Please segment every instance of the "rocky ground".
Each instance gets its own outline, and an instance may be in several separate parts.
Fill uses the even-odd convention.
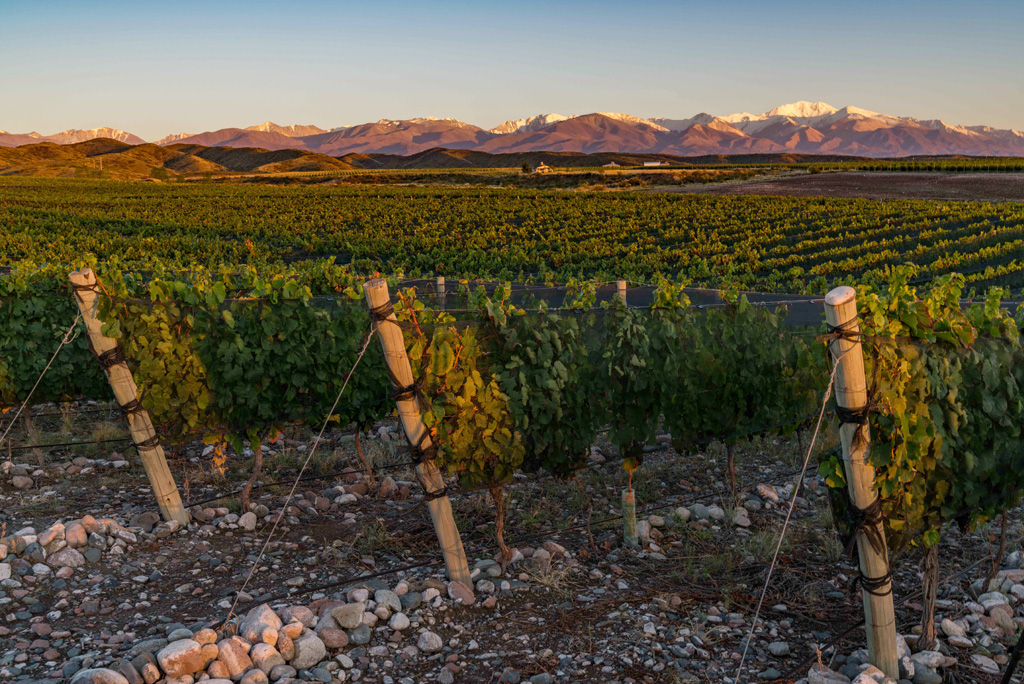
[[[518,552],[505,568],[495,557],[492,505],[484,493],[454,494],[452,500],[473,571],[473,589],[445,580],[429,515],[410,471],[388,466],[408,459],[392,424],[363,435],[362,447],[380,473],[371,480],[359,472],[303,482],[286,508],[287,486],[260,488],[246,513],[231,496],[191,508],[193,523],[185,528],[159,521],[143,473],[132,452],[54,453],[42,468],[27,453],[3,466],[0,491],[0,681],[128,684],[316,681],[325,682],[733,682],[801,461],[794,438],[758,437],[736,450],[741,490],[737,506],[724,479],[724,450],[715,444],[699,454],[677,454],[662,439],[635,477],[641,547],[622,546],[618,507],[625,480],[612,447],[600,442],[592,451],[592,465],[574,484],[548,478],[522,479],[510,487],[506,538]],[[827,493],[812,469],[803,485],[744,668],[743,681],[874,682],[859,628],[834,646],[822,647],[862,616],[859,595],[848,590],[855,571],[833,531]],[[942,585],[938,610],[940,644],[932,651],[917,650],[921,605],[910,599],[921,588],[917,557],[903,556],[894,566],[902,677],[915,684],[994,681],[1024,620],[1024,573],[1020,549],[1008,548],[996,579],[987,582],[994,528],[970,535],[950,534],[941,551],[944,577],[982,560],[980,567]],[[236,488],[244,481],[245,459],[232,460],[224,477],[211,472],[201,444],[177,452],[171,463],[187,501]],[[309,448],[308,436],[296,431],[268,448],[266,480],[291,480]],[[318,474],[355,464],[353,436],[338,432],[322,447],[307,473]],[[281,524],[256,562],[276,518]],[[224,623],[235,600],[240,618]],[[1008,538],[1021,534],[1017,521]]]

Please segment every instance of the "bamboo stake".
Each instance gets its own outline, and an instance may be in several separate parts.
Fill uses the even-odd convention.
[[[896,652],[896,633],[891,580],[876,591],[884,596],[878,596],[862,589],[869,658],[871,662],[889,677],[898,678],[898,664]],[[856,508],[865,509],[878,498],[874,490],[875,471],[868,461],[870,449],[870,436],[868,425],[847,424],[840,425],[840,435],[844,458],[844,465],[851,501]],[[865,407],[868,399],[861,340],[844,337],[830,342],[830,348],[833,358],[838,360],[835,382],[836,401],[842,407],[854,409]],[[832,326],[840,326],[852,333],[859,333],[855,289],[844,285],[829,292],[825,299],[826,321]],[[880,523],[876,532],[884,544],[881,553],[873,548],[865,531],[859,530],[857,537],[860,570],[863,576],[877,578],[888,576],[889,564],[883,529]],[[859,429],[862,438],[855,439]]]
[[[466,554],[453,515],[448,495],[430,499],[427,503],[444,558],[450,581],[459,581],[472,591],[472,586]],[[396,390],[412,385],[414,380],[410,363],[406,351],[402,330],[393,312],[378,322],[378,331],[387,364]],[[422,420],[417,398],[396,399],[397,407],[409,444],[420,444],[422,448],[429,448],[433,444]],[[431,460],[425,460],[415,468],[418,480],[428,495],[445,490],[443,478],[436,464]],[[368,306],[371,310],[388,305],[390,298],[386,282],[378,278],[366,282],[363,286]]]
[[[181,497],[167,463],[162,447],[158,443],[150,447],[142,446],[138,450],[162,517],[167,521],[175,520],[184,526],[189,524],[190,519],[182,504]],[[94,289],[77,289],[74,295],[86,326],[92,348],[98,355],[115,349],[117,344],[115,340],[102,334],[100,321],[97,316],[98,298]],[[138,400],[138,390],[127,364],[122,361],[104,369],[118,405],[125,406]],[[137,446],[156,439],[157,433],[147,412],[141,409],[127,413],[127,420],[132,439]],[[75,287],[93,288],[98,283],[91,267],[70,274],[69,279]]]
[[[436,279],[436,287],[438,299],[438,308],[442,311],[446,309],[446,285],[444,276],[438,276]]]
[[[627,281],[621,278],[617,280],[617,296],[620,302],[623,306],[627,305]]]

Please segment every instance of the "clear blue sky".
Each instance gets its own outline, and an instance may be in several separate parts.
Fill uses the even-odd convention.
[[[0,130],[49,134],[68,128],[116,127],[152,140],[171,132],[197,132],[266,121],[342,126],[388,117],[451,116],[489,128],[503,120],[550,112],[622,111],[642,116],[688,117],[696,113],[760,112],[794,100],[821,100],[838,107],[850,104],[891,114],[1024,129],[1024,0],[997,2],[731,2],[387,2],[148,2],[113,2],[0,0]]]

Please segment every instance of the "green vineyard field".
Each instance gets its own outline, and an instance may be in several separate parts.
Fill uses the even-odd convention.
[[[88,255],[139,270],[159,264],[182,267],[280,263],[327,255],[352,264],[358,271],[522,280],[623,277],[650,283],[657,275],[684,276],[696,285],[821,294],[833,285],[869,280],[894,265],[915,263],[922,279],[954,271],[966,273],[969,287],[1004,286],[1018,289],[1024,282],[1024,204],[1001,203],[772,197],[721,197],[647,193],[592,193],[475,188],[357,187],[275,187],[260,185],[198,183],[150,184],[18,178],[0,180],[0,248],[6,267],[19,262],[77,265]]]

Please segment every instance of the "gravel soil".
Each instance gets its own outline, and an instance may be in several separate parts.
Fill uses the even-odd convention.
[[[455,493],[451,498],[476,581],[475,606],[453,600],[446,592],[442,565],[434,565],[361,581],[358,576],[439,557],[429,516],[411,472],[387,467],[406,458],[394,425],[382,424],[362,439],[381,474],[372,485],[356,474],[301,483],[294,500],[284,509],[288,486],[262,489],[254,493],[255,516],[243,520],[233,498],[193,508],[197,521],[175,531],[155,521],[144,474],[132,457],[103,451],[76,461],[73,453],[54,454],[44,469],[16,459],[0,479],[0,521],[4,533],[39,535],[59,521],[68,525],[88,514],[108,523],[91,561],[58,571],[10,552],[3,559],[13,574],[0,583],[0,681],[65,682],[92,668],[115,668],[137,643],[184,628],[218,627],[255,563],[256,570],[238,601],[241,614],[261,598],[284,594],[271,607],[304,606],[323,612],[330,601],[352,600],[354,589],[424,592],[438,587],[439,597],[406,611],[411,624],[399,631],[382,618],[368,644],[329,649],[324,663],[295,674],[299,680],[384,682],[722,682],[734,677],[802,460],[795,437],[760,436],[736,447],[740,489],[735,501],[726,481],[724,448],[716,444],[698,452],[676,453],[666,437],[652,447],[635,479],[641,547],[622,546],[621,520],[601,521],[619,514],[619,495],[627,482],[611,445],[598,442],[577,484],[546,477],[523,479],[509,487],[506,539],[524,557],[503,568],[495,565],[493,507],[486,493]],[[744,681],[805,680],[811,662],[851,667],[865,638],[859,628],[833,646],[826,643],[862,617],[860,594],[849,589],[856,572],[832,527],[828,495],[812,464],[800,493],[746,661]],[[978,593],[970,584],[987,573],[998,524],[973,534],[949,533],[940,555],[944,577],[979,560],[981,567],[944,585],[939,596],[941,617],[964,618]],[[201,444],[179,451],[171,467],[194,501],[215,490],[231,490],[244,482],[246,459],[232,459],[224,479],[206,469]],[[988,624],[974,620],[973,651],[951,649],[958,659],[946,668],[962,681],[998,681],[973,663],[968,653],[984,653],[1004,662],[1011,635],[992,636]],[[908,552],[894,563],[898,628],[911,639],[922,608],[912,597],[920,587],[917,556]],[[268,481],[292,477],[309,444],[300,433],[274,444],[268,456]],[[337,432],[306,474],[355,464],[351,436]],[[442,651],[421,651],[425,631],[441,637]],[[277,515],[283,516],[260,561],[255,562]],[[14,488],[15,472],[32,479],[32,487]],[[1013,512],[1010,539],[1020,534],[1019,512]],[[830,447],[836,439],[830,432],[818,446]]]

